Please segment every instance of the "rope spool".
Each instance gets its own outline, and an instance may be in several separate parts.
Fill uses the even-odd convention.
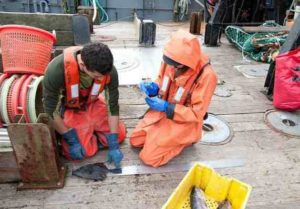
[[[22,75],[17,79],[15,84],[11,90],[11,107],[12,109],[11,116],[13,122],[16,122],[14,121],[17,115],[21,115],[22,113],[22,109],[20,109],[21,105],[20,92],[21,94],[22,87],[25,81],[29,76],[30,75]]]
[[[42,93],[42,83],[44,76],[39,76],[41,77],[34,77],[31,83],[28,87],[27,96],[27,113],[28,118],[31,123],[35,123],[37,120],[38,115],[43,112]]]
[[[21,106],[18,107],[18,111],[19,109],[23,115],[24,115],[25,119],[26,122],[30,122],[30,119],[28,115],[27,108],[27,99],[28,87],[34,78],[36,78],[37,77],[33,75],[29,75],[31,76],[27,77],[25,81],[24,82],[24,83],[20,92],[20,102]]]
[[[2,119],[5,124],[9,124],[10,123],[10,119],[8,113],[8,97],[10,88],[12,85],[14,81],[17,77],[17,75],[13,75],[7,79],[5,79],[2,85],[1,89],[0,98],[1,98],[0,105],[0,114]]]
[[[3,85],[2,85],[5,79],[9,77],[9,74],[5,73],[3,74],[1,74],[0,77],[0,97],[1,95],[1,90]],[[4,127],[3,126],[2,122],[4,121],[1,116],[1,113],[0,115],[0,127]],[[0,98],[1,100],[1,96]]]

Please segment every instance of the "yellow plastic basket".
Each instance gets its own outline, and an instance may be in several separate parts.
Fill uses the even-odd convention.
[[[161,209],[190,209],[190,194],[193,187],[195,186],[202,189],[204,191],[206,198],[206,203],[209,209],[216,209],[221,201],[227,200],[231,203],[232,209],[245,209],[251,190],[251,186],[235,179],[230,178],[219,175],[217,172],[203,164],[197,162],[189,171],[170,197],[167,202]]]

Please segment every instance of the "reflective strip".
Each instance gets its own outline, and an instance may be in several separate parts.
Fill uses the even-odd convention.
[[[165,92],[166,92],[168,85],[169,81],[169,77],[165,76],[164,75],[163,84],[161,90]]]
[[[183,94],[185,90],[183,87],[179,87],[174,98],[175,100],[175,101],[179,102],[180,101]]]
[[[78,84],[75,84],[71,86],[71,98],[75,98],[79,97],[79,88]]]
[[[96,96],[98,95],[101,85],[102,84],[96,84],[94,83],[92,88],[91,95]]]

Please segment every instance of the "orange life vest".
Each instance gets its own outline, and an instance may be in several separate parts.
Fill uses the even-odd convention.
[[[75,53],[83,48],[81,47],[70,47],[64,50],[64,64],[65,72],[64,70],[65,75],[66,93],[65,106],[71,108],[81,108],[83,103],[88,104],[97,100],[99,95],[104,89],[105,85],[107,85],[110,81],[110,75],[107,75],[103,76],[101,80],[96,80],[94,79],[93,83],[92,88],[88,89],[88,94],[86,95],[86,90],[82,90],[79,88],[80,82],[80,76],[79,69]],[[86,96],[88,95],[88,99],[86,103],[86,101],[80,101],[80,96]]]
[[[185,105],[190,98],[192,92],[194,87],[197,80],[201,75],[205,67],[210,64],[209,62],[203,65],[201,69],[198,70],[198,72],[191,76],[185,84],[186,85],[177,87],[176,92],[170,92],[170,87],[172,83],[172,79],[170,78],[174,78],[176,70],[172,67],[163,62],[161,67],[161,71],[163,71],[163,76],[161,81],[159,84],[159,94],[158,92],[159,97],[170,102],[174,104],[180,104]]]

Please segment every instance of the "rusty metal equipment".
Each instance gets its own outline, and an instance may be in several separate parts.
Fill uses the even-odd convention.
[[[14,151],[22,182],[18,185],[17,190],[34,189],[49,189],[62,188],[64,185],[64,180],[66,172],[66,168],[60,164],[56,147],[56,140],[54,130],[50,127],[51,119],[45,114],[40,114],[37,120],[37,123],[24,123],[24,117],[21,118],[18,123],[12,123],[8,125],[8,134]]]
[[[190,25],[190,33],[197,35],[200,35],[201,33],[201,23],[203,19],[203,12],[194,12],[191,14]]]

